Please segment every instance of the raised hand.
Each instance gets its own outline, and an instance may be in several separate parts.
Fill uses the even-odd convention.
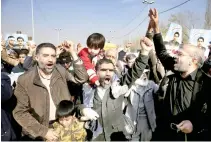
[[[159,20],[158,11],[155,9],[150,9],[149,12],[150,22],[149,23],[149,27],[153,28],[155,31],[155,33],[159,33]]]
[[[71,41],[64,41],[62,44],[62,45],[67,52],[68,50],[71,54],[71,52],[75,52],[74,47],[74,43]]]
[[[150,51],[151,49],[152,51],[154,44],[153,46],[153,42],[149,39],[150,38],[144,37],[143,38],[142,37],[140,41],[141,49],[141,54],[146,55],[148,55]]]
[[[77,45],[77,53],[79,53],[83,48],[81,44],[79,42]]]

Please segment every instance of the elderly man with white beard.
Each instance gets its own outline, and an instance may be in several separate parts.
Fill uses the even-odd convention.
[[[136,80],[135,83],[130,89],[125,96],[129,97],[128,98],[128,102],[126,109],[126,113],[125,115],[129,117],[133,122],[135,125],[135,132],[132,136],[132,141],[150,141],[152,137],[152,131],[153,133],[156,127],[156,118],[154,106],[154,96],[159,88],[157,84],[155,84],[155,82],[148,79],[149,77],[149,70],[145,69],[144,72],[139,79]]]

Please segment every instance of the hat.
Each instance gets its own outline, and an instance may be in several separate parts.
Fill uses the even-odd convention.
[[[60,54],[58,60],[61,64],[68,63],[72,61],[72,60],[71,56],[69,52],[64,52]]]
[[[115,44],[111,43],[105,43],[104,48],[105,51],[110,49],[117,48],[117,46]]]
[[[68,63],[72,61],[71,57],[64,57],[60,59],[61,64]]]

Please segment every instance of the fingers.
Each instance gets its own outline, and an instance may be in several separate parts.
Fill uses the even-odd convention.
[[[96,113],[93,109],[92,112],[92,116],[91,114],[92,119],[91,117],[92,120],[96,120],[100,117],[99,116],[97,113],[97,111]]]
[[[89,120],[89,118],[84,116],[83,115],[80,119],[81,121],[85,121]]]
[[[85,117],[81,118],[83,119],[88,118],[90,120],[97,120],[99,117],[98,113],[93,110],[90,108],[84,108],[84,110],[82,112]]]
[[[157,9],[154,8],[154,14],[152,14],[156,16],[154,17],[158,17],[158,13]]]
[[[50,142],[51,141],[57,140],[59,136],[58,135],[56,132],[52,131],[50,138]]]
[[[185,121],[183,121],[176,126],[179,128],[181,128],[183,125]]]
[[[152,41],[148,38],[147,37],[143,37],[142,39],[141,37],[141,44],[145,44],[147,46],[152,46],[153,45]]]

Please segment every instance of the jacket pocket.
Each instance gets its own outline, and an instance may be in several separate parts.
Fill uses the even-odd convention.
[[[153,101],[152,91],[151,93],[151,91],[147,93],[144,97],[144,101],[147,102]]]

